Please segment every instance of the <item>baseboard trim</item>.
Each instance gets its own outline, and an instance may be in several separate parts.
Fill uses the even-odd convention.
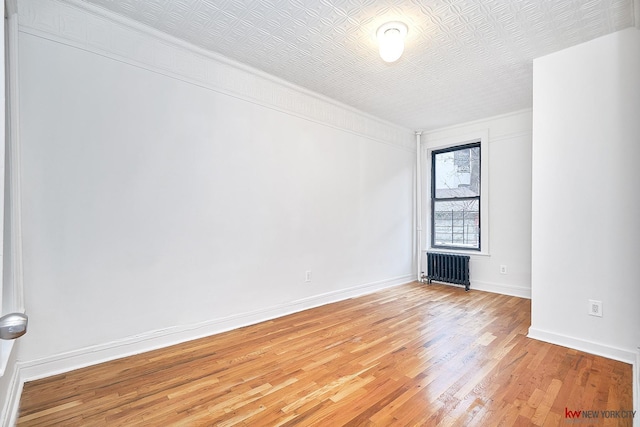
[[[368,294],[383,289],[408,283],[417,280],[416,275],[405,275],[396,278],[373,282],[348,288],[346,289],[333,291],[293,301],[291,304],[298,304],[302,303],[307,304],[312,304],[311,306],[304,308],[306,309],[335,302]]]
[[[0,413],[0,426],[16,426],[18,416],[20,399],[24,383],[21,379],[19,366],[16,366],[13,370],[12,375],[9,381],[9,386],[7,390],[8,394],[8,399],[5,404]]]
[[[506,285],[496,284],[487,282],[471,281],[470,291],[480,291],[494,293],[523,298],[527,299],[531,299],[531,288],[517,287]],[[464,285],[460,285],[437,281],[432,282],[459,287],[464,287]]]
[[[416,279],[412,274],[397,277],[356,286],[303,299],[263,309],[210,320],[196,324],[184,325],[149,332],[98,345],[83,348],[30,361],[17,362],[22,382],[30,381],[137,354],[170,346],[262,322],[316,307],[378,291],[384,289],[408,283]]]
[[[615,360],[631,364],[636,366],[636,354],[632,351],[611,346],[564,335],[551,332],[532,327],[529,327],[528,337],[534,339],[566,347]]]
[[[472,289],[501,294],[523,298],[527,299],[531,299],[531,288],[529,287],[514,286],[480,281],[471,281],[471,289]]]

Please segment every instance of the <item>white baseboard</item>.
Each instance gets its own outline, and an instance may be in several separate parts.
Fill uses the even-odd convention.
[[[478,290],[501,294],[518,297],[522,298],[531,299],[531,288],[529,287],[514,286],[480,281],[471,281],[471,290]]]
[[[9,381],[9,385],[7,389],[7,398],[0,414],[0,426],[10,427],[16,425],[18,415],[20,399],[24,383],[21,379],[19,367],[16,366],[13,370]]]
[[[412,274],[365,284],[315,296],[264,309],[206,321],[200,323],[157,330],[111,342],[79,349],[31,361],[18,362],[21,382],[26,382],[133,355],[181,343],[254,324],[312,308],[408,283],[416,279]]]
[[[635,365],[637,356],[634,351],[614,347],[603,344],[551,332],[532,327],[529,327],[528,337],[534,339],[566,347],[611,359]]]
[[[471,281],[470,291],[476,290],[518,297],[527,299],[531,299],[531,288],[513,286],[479,281]],[[435,281],[432,282],[459,287],[463,287],[463,285],[455,285],[450,283],[433,280]]]

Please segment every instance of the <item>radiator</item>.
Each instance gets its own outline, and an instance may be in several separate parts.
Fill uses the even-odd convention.
[[[429,284],[433,280],[461,285],[465,285],[465,290],[468,291],[470,286],[469,275],[469,264],[470,256],[441,253],[427,252],[427,275],[426,277]]]

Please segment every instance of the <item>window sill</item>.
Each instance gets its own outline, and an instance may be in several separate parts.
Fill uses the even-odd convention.
[[[478,256],[489,257],[491,253],[482,251],[464,250],[456,250],[440,248],[428,248],[423,250],[423,253],[430,252],[434,252],[454,254],[463,255],[474,256]]]

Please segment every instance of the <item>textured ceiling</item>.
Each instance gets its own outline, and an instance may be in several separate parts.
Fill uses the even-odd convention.
[[[532,59],[633,25],[633,0],[119,0],[86,0],[201,47],[219,53],[387,120],[412,129],[430,129],[532,107]],[[404,21],[409,27],[404,54],[397,63],[385,64],[378,56],[374,33],[380,25],[391,20]]]

